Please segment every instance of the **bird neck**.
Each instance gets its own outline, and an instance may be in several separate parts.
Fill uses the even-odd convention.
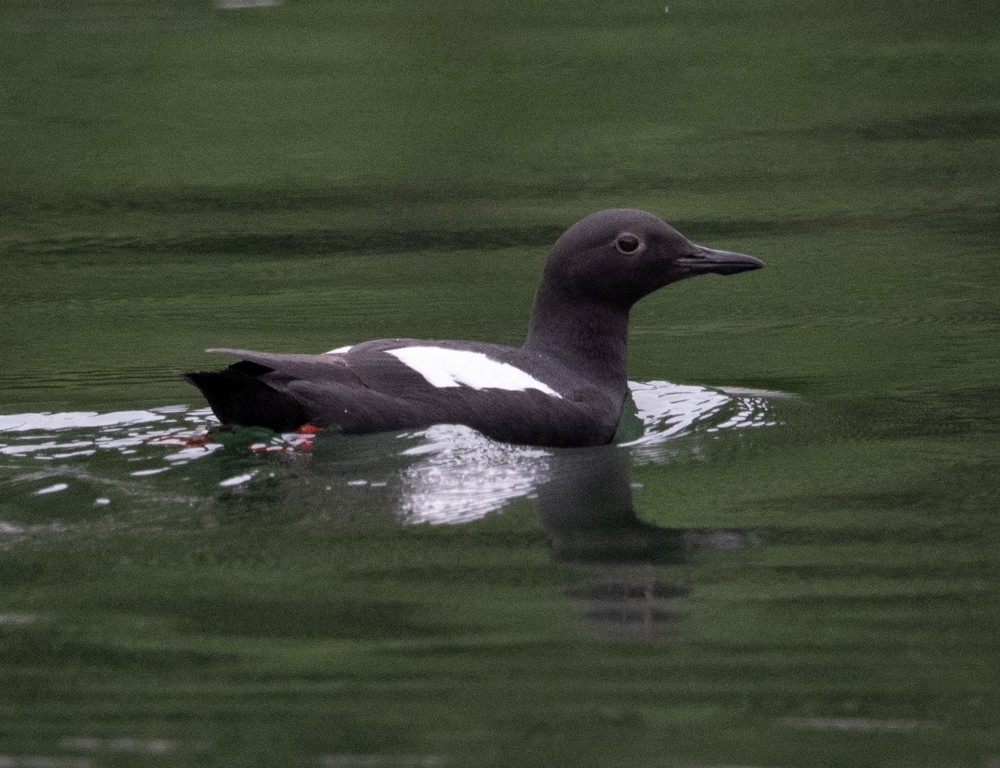
[[[627,387],[627,345],[629,314],[629,308],[593,301],[582,301],[579,296],[570,296],[543,281],[536,297],[528,332],[523,349],[553,357],[597,384],[625,391]]]

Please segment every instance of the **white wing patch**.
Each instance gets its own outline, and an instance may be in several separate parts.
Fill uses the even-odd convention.
[[[323,354],[345,354],[352,349],[353,345],[347,345],[329,351]]]
[[[501,389],[519,391],[534,389],[561,399],[561,395],[550,387],[515,366],[493,360],[483,353],[429,346],[413,346],[387,351],[426,379],[433,386],[441,388],[467,386],[476,389]]]

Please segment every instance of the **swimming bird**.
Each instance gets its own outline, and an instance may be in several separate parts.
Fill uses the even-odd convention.
[[[240,358],[224,370],[183,374],[203,393],[221,423],[265,427],[278,431],[291,431],[307,426],[349,434],[418,429],[441,423],[466,425],[498,441],[545,446],[589,446],[609,443],[613,439],[628,391],[626,361],[629,312],[635,302],[657,289],[686,278],[709,273],[728,275],[763,267],[763,262],[753,256],[699,246],[651,213],[635,209],[608,209],[586,216],[558,238],[549,253],[523,345],[516,347],[473,341],[429,341],[401,338],[369,341],[319,354],[282,354],[234,349],[209,349]]]

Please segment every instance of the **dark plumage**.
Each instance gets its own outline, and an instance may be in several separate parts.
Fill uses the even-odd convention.
[[[756,257],[698,246],[652,214],[634,209],[609,209],[592,214],[566,230],[551,249],[536,298],[526,340],[520,348],[478,342],[393,339],[370,341],[322,355],[279,354],[229,349],[208,350],[236,355],[240,361],[220,371],[188,373],[184,376],[201,390],[221,422],[289,431],[307,424],[352,434],[427,427],[439,423],[466,424],[499,441],[568,447],[602,444],[612,441],[627,393],[626,356],[629,309],[636,301],[660,287],[701,273],[734,274],[764,266]]]

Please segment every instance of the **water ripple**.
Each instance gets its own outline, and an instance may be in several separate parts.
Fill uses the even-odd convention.
[[[320,490],[375,494],[405,523],[454,524],[478,519],[520,498],[535,498],[539,487],[550,480],[558,451],[499,443],[463,426],[441,425],[367,443],[363,439],[322,435],[316,443],[310,434],[276,434],[259,430],[220,431],[209,409],[174,405],[150,409],[107,412],[20,413],[0,416],[0,481],[25,497],[39,499],[72,496],[74,503],[103,508],[124,497],[190,503],[210,499],[221,492],[250,492],[257,483],[271,481],[280,470],[266,455],[306,461],[315,480],[324,484]],[[632,423],[619,445],[635,463],[664,463],[680,457],[699,459],[713,442],[730,433],[777,425],[773,404],[783,393],[754,390],[713,388],[656,381],[630,384],[633,406],[623,419]],[[215,466],[204,465],[204,460],[220,451],[239,460]],[[170,481],[178,469],[197,461],[206,470],[193,476],[188,472]],[[351,451],[342,448],[350,440]]]

